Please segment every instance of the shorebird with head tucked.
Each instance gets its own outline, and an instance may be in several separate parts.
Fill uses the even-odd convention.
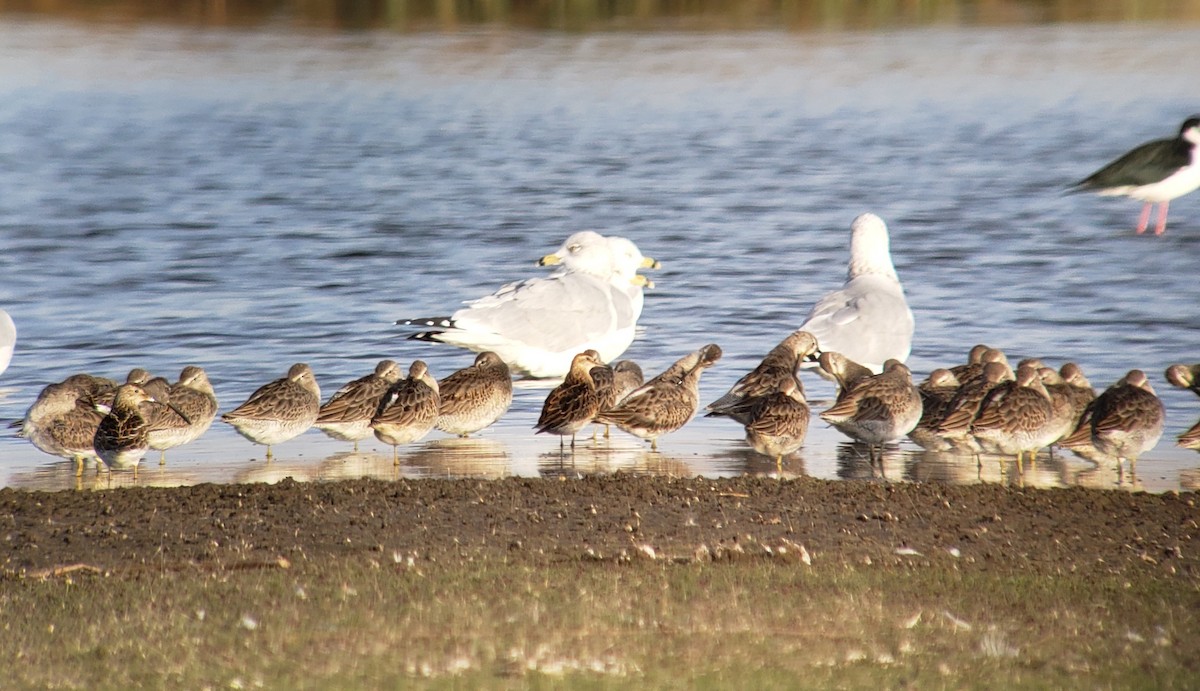
[[[666,370],[631,393],[617,406],[596,416],[597,421],[614,425],[626,432],[651,441],[651,450],[657,450],[657,437],[679,429],[691,419],[699,405],[699,380],[704,370],[714,365],[722,355],[720,347],[714,344],[709,344],[677,361]]]
[[[590,373],[593,379],[598,397],[597,415],[614,407],[623,400],[626,396],[644,383],[644,375],[639,365],[631,360],[622,360],[611,366],[603,365],[592,368]],[[609,425],[605,424],[604,437],[608,438],[610,434]],[[595,439],[595,431],[592,438]]]
[[[440,403],[439,386],[423,361],[417,359],[410,366],[407,377],[398,381],[389,388],[370,424],[379,440],[393,446],[394,463],[398,465],[398,446],[418,441],[432,430],[438,417]]]
[[[972,421],[970,431],[985,452],[1007,455],[1015,455],[1019,464],[1025,454],[1029,452],[1031,461],[1040,449],[1058,439],[1062,431],[1055,428],[1055,410],[1051,398],[1042,381],[1039,369],[1031,364],[1018,366],[1014,380],[1003,382],[992,388],[981,403],[978,413]]]
[[[1091,446],[1101,457],[1118,463],[1127,459],[1133,468],[1138,457],[1155,446],[1163,433],[1165,409],[1143,371],[1134,369],[1097,397],[1088,407],[1075,431],[1059,443],[1062,447],[1070,449]]]
[[[781,379],[776,391],[752,398],[744,415],[744,425],[747,443],[758,453],[773,458],[776,462],[777,472],[782,472],[782,457],[798,450],[804,443],[810,419],[810,410],[798,381],[793,377]]]
[[[439,413],[435,426],[438,430],[461,437],[466,437],[495,423],[511,406],[513,395],[512,377],[509,368],[497,354],[487,351],[478,354],[472,365],[457,371],[438,382],[440,402]]]
[[[1179,388],[1188,389],[1200,396],[1200,363],[1191,365],[1177,364],[1169,366],[1165,373],[1166,380],[1173,386]]]
[[[1177,437],[1177,446],[1200,451],[1200,420],[1197,423]]]
[[[917,386],[922,398],[922,417],[908,436],[921,447],[933,451],[945,451],[951,449],[952,445],[938,434],[937,430],[949,410],[949,406],[960,386],[959,381],[949,369],[939,368],[931,372],[926,380]]]
[[[22,420],[9,427],[21,427],[17,435],[26,438],[38,449],[48,454],[74,460],[76,464],[76,474],[80,475],[87,460],[97,458],[94,447],[94,441],[96,430],[104,416],[90,401],[90,388],[69,379],[67,381],[51,384],[42,389]]]
[[[321,406],[313,426],[334,439],[353,442],[355,452],[359,441],[373,435],[371,421],[377,412],[386,392],[403,376],[400,367],[394,360],[386,359],[378,362],[372,373],[349,382],[336,391],[326,403]]]
[[[1165,231],[1169,201],[1200,188],[1200,116],[1193,116],[1184,121],[1176,137],[1152,141],[1138,146],[1071,187],[1070,191],[1094,191],[1103,196],[1126,196],[1144,202],[1136,231],[1140,235],[1146,230],[1153,204],[1160,204],[1155,233],[1160,236]]]
[[[706,417],[726,416],[746,425],[748,409],[754,404],[754,399],[780,392],[785,386],[789,386],[797,392],[801,400],[804,400],[804,389],[796,374],[807,358],[817,352],[817,340],[811,333],[797,330],[791,333],[767,353],[753,370],[740,378],[724,395],[706,406]],[[789,380],[795,385],[788,385]]]
[[[182,370],[177,382],[168,386],[166,392],[161,394],[146,388],[147,392],[160,402],[152,416],[149,437],[150,449],[161,450],[160,463],[165,461],[165,450],[195,441],[209,429],[216,416],[218,405],[214,390],[204,370],[197,366],[186,366]]]
[[[883,372],[861,381],[833,406],[821,413],[821,418],[852,439],[866,444],[873,461],[875,448],[902,438],[916,426],[922,415],[922,401],[918,388],[914,385],[909,368],[897,360],[887,360]]]
[[[312,369],[306,363],[296,363],[289,369],[287,376],[265,384],[254,392],[248,400],[233,410],[221,416],[222,421],[232,424],[239,434],[253,442],[267,447],[267,459],[272,457],[271,447],[294,438],[310,428],[318,417],[320,406],[320,390]]]
[[[891,259],[888,227],[876,214],[866,213],[854,219],[851,227],[850,256],[847,279],[841,288],[825,295],[817,301],[799,328],[812,334],[817,340],[820,351],[836,351],[876,373],[882,372],[885,361],[893,358],[903,363],[910,355],[914,326],[914,319]]]
[[[545,400],[535,428],[537,434],[546,433],[560,435],[560,450],[564,445],[563,437],[571,435],[571,449],[575,447],[575,435],[598,416],[600,400],[591,371],[603,365],[596,350],[588,349],[575,355],[564,381],[550,392]]]
[[[982,449],[971,433],[971,426],[977,416],[984,401],[990,391],[1004,382],[1014,380],[1014,374],[1006,361],[988,361],[974,377],[963,381],[948,405],[946,412],[936,433],[954,448],[977,453]]]

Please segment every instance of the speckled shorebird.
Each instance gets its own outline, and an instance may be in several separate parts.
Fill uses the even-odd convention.
[[[1104,458],[1114,461],[1128,460],[1132,468],[1140,455],[1154,447],[1162,436],[1165,414],[1165,409],[1142,370],[1133,369],[1096,398],[1085,412],[1076,430],[1059,444],[1065,448],[1072,449],[1089,444]]]
[[[1050,444],[1054,444],[1067,436],[1077,427],[1079,418],[1087,404],[1079,405],[1083,393],[1080,387],[1063,379],[1061,372],[1049,367],[1040,367],[1037,372],[1051,400],[1052,416],[1045,429],[1046,436],[1050,439]]]
[[[1062,432],[1053,430],[1055,412],[1050,395],[1043,384],[1039,370],[1032,362],[1018,366],[1014,380],[1003,382],[992,388],[981,403],[979,411],[971,425],[971,432],[984,451],[1005,455],[1015,455],[1019,464],[1027,452],[1033,460],[1039,450],[1058,439]]]
[[[722,354],[720,347],[714,344],[709,344],[677,361],[665,371],[631,393],[616,407],[597,416],[597,421],[614,425],[626,432],[651,441],[651,450],[657,450],[657,437],[677,430],[687,423],[695,413],[699,404],[698,384],[703,371],[717,362]]]
[[[164,377],[153,377],[140,386],[151,399],[140,404],[141,411],[149,426],[148,437],[150,448],[160,451],[160,465],[165,463],[165,450],[178,445],[175,440],[188,433],[190,426],[190,417],[185,417],[176,412],[177,407],[171,404],[171,384]]]
[[[536,432],[560,435],[560,449],[564,444],[562,437],[570,434],[572,449],[575,444],[575,435],[598,416],[600,400],[591,371],[603,364],[597,351],[589,349],[575,355],[564,381],[550,392],[545,400],[535,428]]]
[[[924,382],[917,386],[922,398],[922,417],[908,436],[921,447],[933,451],[943,451],[951,449],[952,445],[938,434],[937,430],[949,410],[950,403],[960,387],[960,383],[957,378],[949,369],[941,368],[932,371]]]
[[[438,430],[461,437],[466,437],[491,425],[507,412],[513,400],[512,374],[506,363],[494,352],[484,351],[477,355],[472,365],[458,370],[438,382],[440,399],[439,412],[435,425]]]
[[[985,355],[988,351],[993,349],[985,344],[977,344],[971,348],[968,354],[968,358],[966,363],[953,366],[948,369],[955,377],[961,381],[965,378],[969,378],[978,372],[983,367]]]
[[[622,360],[610,366],[604,365],[592,368],[591,373],[598,395],[598,414],[613,408],[632,392],[644,383],[644,373],[638,364],[631,360]],[[608,438],[610,434],[609,425],[604,424],[604,437]]]
[[[827,350],[841,353],[877,373],[888,359],[906,360],[910,353],[914,327],[914,319],[890,255],[890,241],[887,225],[878,215],[865,213],[854,219],[851,226],[850,255],[846,282],[841,288],[825,295],[817,301],[799,328],[816,336],[821,353]]]
[[[790,379],[798,391],[800,398],[804,399],[804,389],[796,374],[803,362],[817,351],[817,339],[809,332],[798,330],[791,333],[767,353],[753,370],[740,378],[724,395],[706,406],[706,417],[723,416],[731,417],[744,425],[747,421],[748,410],[755,398],[780,392]]]
[[[1177,437],[1177,446],[1200,451],[1200,420],[1197,423]]]
[[[399,464],[398,446],[418,441],[432,430],[438,417],[440,400],[438,382],[428,369],[427,364],[419,359],[410,364],[408,376],[392,385],[384,397],[377,412],[370,422],[377,439],[393,446],[393,463]]]
[[[985,364],[976,376],[963,382],[949,404],[947,412],[937,430],[937,434],[947,441],[953,448],[978,453],[982,449],[971,434],[971,427],[988,392],[999,384],[1014,379],[1014,374],[1006,361],[990,361]]]
[[[861,382],[866,380],[875,374],[870,369],[852,360],[840,353],[832,351],[821,352],[817,361],[820,370],[838,385],[837,401],[840,401]]]
[[[922,414],[922,402],[920,394],[913,382],[909,368],[894,358],[885,363],[884,372],[857,383],[838,403],[821,413],[821,418],[852,439],[867,444],[869,453],[874,461],[874,448],[904,437],[915,427]]]
[[[111,409],[100,422],[96,430],[93,443],[97,456],[111,469],[136,468],[150,447],[149,436],[153,424],[144,414],[141,404],[157,401],[138,384],[124,384],[117,388]],[[175,410],[186,423],[186,416]]]
[[[1139,235],[1147,230],[1152,204],[1159,203],[1159,211],[1154,234],[1161,235],[1166,227],[1169,201],[1200,188],[1200,116],[1193,116],[1184,121],[1177,137],[1152,141],[1138,146],[1074,185],[1070,191],[1094,191],[1103,196],[1126,196],[1144,202],[1136,231]]]
[[[1165,373],[1166,380],[1173,386],[1179,388],[1188,389],[1200,396],[1200,363],[1191,365],[1176,364],[1168,367]]]
[[[267,457],[272,458],[272,446],[295,438],[310,428],[316,420],[320,410],[320,390],[312,369],[306,363],[296,363],[289,369],[287,376],[265,384],[254,392],[248,400],[233,410],[221,416],[222,421],[229,423],[243,436],[253,442],[267,446]]]
[[[352,442],[356,452],[359,441],[373,435],[372,419],[379,410],[381,402],[391,386],[401,379],[403,373],[398,363],[388,358],[378,362],[372,373],[349,382],[336,391],[325,404],[320,407],[314,426],[333,439]]]
[[[781,380],[777,391],[756,396],[746,412],[744,425],[747,442],[756,452],[775,459],[777,472],[782,472],[782,457],[798,450],[804,443],[810,419],[810,410],[798,381],[793,376]]]
[[[93,444],[97,427],[104,416],[91,404],[89,390],[78,383],[65,381],[45,386],[28,410],[23,420],[13,425],[20,427],[19,436],[26,438],[38,449],[48,454],[74,460],[76,464],[76,475],[81,474],[87,460],[96,458]]]

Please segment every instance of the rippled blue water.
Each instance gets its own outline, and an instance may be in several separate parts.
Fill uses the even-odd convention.
[[[1160,373],[1169,363],[1200,361],[1200,195],[1179,199],[1165,237],[1134,236],[1137,202],[1060,194],[1062,188],[1137,143],[1174,134],[1184,117],[1199,110],[1194,73],[1180,63],[1200,42],[1197,28],[1104,25],[970,29],[936,28],[874,33],[566,34],[495,31],[415,35],[77,27],[57,22],[6,22],[0,29],[0,304],[14,316],[20,333],[17,355],[0,380],[0,418],[18,419],[43,385],[80,370],[120,377],[137,365],[174,378],[186,363],[205,366],[227,410],[298,360],[311,363],[326,394],[384,358],[427,360],[438,377],[471,362],[466,351],[403,340],[394,319],[438,313],[537,271],[532,262],[578,228],[625,235],[663,263],[641,319],[645,332],[627,353],[653,372],[705,342],[719,342],[727,356],[702,381],[702,397],[715,398],[801,320],[815,298],[843,281],[849,221],[868,209],[890,221],[894,258],[918,321],[911,365],[918,374],[961,361],[976,342],[1002,347],[1012,356],[1078,361],[1099,389],[1136,367],[1149,371],[1169,410],[1168,434],[1121,486],[1159,490],[1191,486],[1200,474],[1200,456],[1173,447],[1174,436],[1200,416],[1200,399],[1167,387]],[[653,453],[623,434],[563,461],[556,439],[530,433],[546,389],[522,387],[508,417],[478,440],[462,442],[433,435],[393,466],[389,447],[372,442],[358,455],[314,431],[279,447],[273,464],[220,422],[198,443],[171,451],[164,469],[150,459],[138,483],[377,475],[502,475],[621,469],[713,475],[774,471],[773,463],[747,451],[733,422],[697,419]],[[905,443],[884,464],[887,478],[1118,486],[1116,474],[1073,459],[1044,460],[1024,474],[923,456]],[[0,485],[73,487],[70,467],[19,439],[0,437]],[[785,470],[823,477],[858,477],[872,472],[836,433],[815,424],[808,444]],[[134,481],[120,473],[83,486]],[[833,393],[813,377],[810,398]]]

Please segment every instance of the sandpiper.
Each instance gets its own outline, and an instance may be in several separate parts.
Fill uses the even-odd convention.
[[[931,371],[926,380],[917,386],[922,398],[922,416],[917,425],[907,436],[924,449],[934,451],[943,451],[951,449],[952,445],[938,434],[937,430],[949,410],[950,403],[960,387],[960,382],[950,369],[941,368]]]
[[[1155,446],[1162,435],[1165,415],[1165,408],[1142,370],[1134,369],[1097,397],[1089,406],[1075,431],[1059,443],[1062,447],[1072,449],[1090,444],[1101,457],[1118,463],[1128,459],[1132,468],[1141,454]]]
[[[838,385],[837,401],[841,400],[861,382],[871,377],[875,374],[868,368],[835,351],[826,351],[821,353],[817,361],[821,371]]]
[[[575,435],[597,416],[600,401],[591,370],[604,365],[597,351],[589,349],[575,355],[564,381],[550,392],[545,400],[535,428],[536,433],[547,433],[560,435],[560,449],[564,443],[562,437],[571,434],[571,449],[575,444]]]
[[[1175,364],[1167,368],[1165,375],[1168,382],[1174,387],[1188,389],[1200,396],[1200,363],[1191,365]]]
[[[913,382],[909,368],[898,360],[887,360],[883,372],[861,381],[833,406],[821,413],[821,418],[852,439],[867,444],[869,453],[874,461],[874,448],[902,438],[914,428],[922,416],[922,402],[920,394]]]
[[[598,397],[597,415],[611,409],[623,400],[626,396],[644,383],[644,375],[639,365],[631,360],[622,360],[610,366],[604,365],[593,367],[590,372],[595,385]],[[610,437],[609,424],[604,424],[604,438]]]
[[[306,363],[296,363],[290,367],[287,376],[265,384],[254,392],[248,400],[233,410],[221,416],[222,421],[229,423],[244,437],[255,443],[267,446],[267,459],[272,457],[272,446],[292,439],[309,429],[317,419],[320,406],[320,390],[312,369]]]
[[[971,426],[978,414],[984,400],[991,390],[1002,383],[1014,379],[1014,374],[1006,361],[989,361],[979,370],[977,375],[963,382],[950,402],[946,413],[937,429],[937,434],[947,441],[953,448],[977,453],[982,450],[971,433]]]
[[[776,461],[777,472],[782,472],[782,457],[798,450],[804,443],[810,419],[810,411],[799,383],[793,376],[781,380],[777,391],[755,397],[746,414],[744,424],[747,443],[759,453],[772,458]]]
[[[418,441],[432,430],[438,417],[439,407],[439,389],[438,382],[429,371],[426,362],[415,360],[410,364],[408,376],[392,385],[384,396],[378,411],[371,420],[370,424],[377,439],[393,446],[393,459],[395,464],[399,463],[398,446]]]
[[[74,382],[60,382],[44,387],[28,410],[23,420],[15,425],[20,427],[18,435],[28,439],[38,449],[49,454],[74,460],[76,464],[76,474],[80,475],[87,460],[96,458],[94,443],[96,430],[104,416],[90,401],[88,390]]]
[[[156,400],[138,384],[125,384],[118,387],[110,410],[100,422],[96,430],[93,442],[97,456],[111,469],[136,468],[150,447],[149,434],[154,425],[143,412],[140,404]],[[175,410],[186,423],[186,416]]]
[[[477,355],[472,365],[456,371],[438,382],[438,389],[440,398],[439,411],[435,426],[438,430],[461,437],[466,437],[491,425],[507,412],[513,400],[512,376],[509,368],[495,352],[485,351]]]
[[[706,406],[706,417],[723,416],[730,417],[746,425],[746,414],[752,400],[760,396],[769,395],[780,392],[790,379],[802,400],[804,396],[803,387],[796,374],[803,362],[817,351],[817,340],[810,332],[798,330],[791,333],[767,353],[753,370],[740,378],[724,395]]]
[[[195,441],[209,429],[218,411],[218,404],[214,390],[203,368],[196,366],[186,366],[182,370],[177,382],[170,384],[165,395],[161,397],[148,387],[147,392],[163,403],[168,403],[185,416],[188,421],[180,426],[180,417],[172,410],[160,406],[156,417],[163,419],[166,423],[153,423],[149,435],[150,448],[162,451],[160,462],[165,461],[165,450]]]
[[[1160,236],[1166,228],[1169,201],[1200,188],[1200,115],[1193,116],[1184,121],[1176,137],[1151,141],[1138,146],[1074,185],[1070,191],[1094,191],[1103,196],[1126,196],[1144,202],[1136,231],[1140,235],[1146,230],[1153,204],[1160,204],[1155,233]]]
[[[651,441],[651,450],[657,450],[657,437],[677,430],[687,423],[695,413],[699,404],[698,384],[703,371],[717,362],[722,354],[720,347],[714,344],[709,344],[677,361],[665,371],[631,393],[616,407],[597,416],[597,421],[612,424],[626,432]]]
[[[372,373],[349,382],[336,391],[326,403],[320,407],[314,426],[333,439],[353,442],[355,452],[359,441],[372,435],[371,420],[379,410],[382,401],[389,388],[401,379],[402,373],[399,365],[394,360],[386,359],[378,362]]]
[[[971,432],[985,452],[1007,455],[1015,455],[1019,464],[1027,452],[1033,460],[1039,450],[1061,436],[1061,431],[1054,428],[1054,409],[1051,398],[1042,381],[1039,369],[1032,362],[1018,366],[1014,380],[1000,383],[988,393],[971,425]]]

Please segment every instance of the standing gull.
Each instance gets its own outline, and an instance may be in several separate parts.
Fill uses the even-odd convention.
[[[598,422],[615,425],[623,431],[651,441],[651,450],[657,450],[657,437],[679,429],[691,419],[699,405],[699,380],[704,370],[714,365],[722,355],[721,349],[716,344],[709,344],[677,361],[665,371],[631,393],[613,409],[603,412],[595,418]]]
[[[393,446],[393,462],[399,464],[398,446],[418,441],[432,430],[438,417],[439,405],[439,384],[429,371],[425,362],[417,360],[411,363],[407,377],[398,381],[390,387],[370,423],[377,439]]]
[[[1153,204],[1160,204],[1155,233],[1160,236],[1166,228],[1169,201],[1200,188],[1200,116],[1192,116],[1184,122],[1175,138],[1154,140],[1136,147],[1073,186],[1070,191],[1094,191],[1103,196],[1125,196],[1144,202],[1136,231],[1140,235],[1146,230]]]
[[[639,267],[658,267],[657,261],[644,257],[629,240],[608,238],[589,230],[571,235],[556,252],[541,259],[542,265],[561,264],[552,274],[505,285],[492,294],[469,302],[451,316],[402,320],[396,324],[434,328],[411,335],[410,339],[447,343],[479,352],[493,350],[515,372],[537,378],[561,377],[567,373],[574,355],[588,349],[598,350],[602,363],[615,359],[631,345],[642,306],[642,289],[650,283],[635,273]]]
[[[434,425],[438,430],[464,438],[495,423],[510,408],[513,397],[513,388],[510,370],[498,355],[489,350],[478,354],[471,366],[458,370],[437,383],[440,400],[438,417]]]
[[[372,373],[349,382],[335,392],[327,402],[321,406],[314,426],[333,439],[353,442],[355,452],[359,441],[372,435],[371,421],[388,389],[402,377],[402,371],[394,360],[385,359],[378,362]]]
[[[306,363],[296,363],[289,369],[287,376],[265,384],[254,392],[248,400],[233,410],[221,416],[221,420],[234,426],[238,433],[253,442],[267,446],[267,459],[272,457],[271,447],[298,436],[311,427],[318,417],[320,406],[320,391],[313,371]]]
[[[847,279],[842,288],[827,294],[816,303],[800,328],[816,336],[820,351],[836,351],[876,373],[881,372],[885,361],[892,358],[904,363],[910,354],[914,328],[914,319],[890,256],[888,227],[876,214],[866,213],[854,219],[851,228],[850,256]]]

